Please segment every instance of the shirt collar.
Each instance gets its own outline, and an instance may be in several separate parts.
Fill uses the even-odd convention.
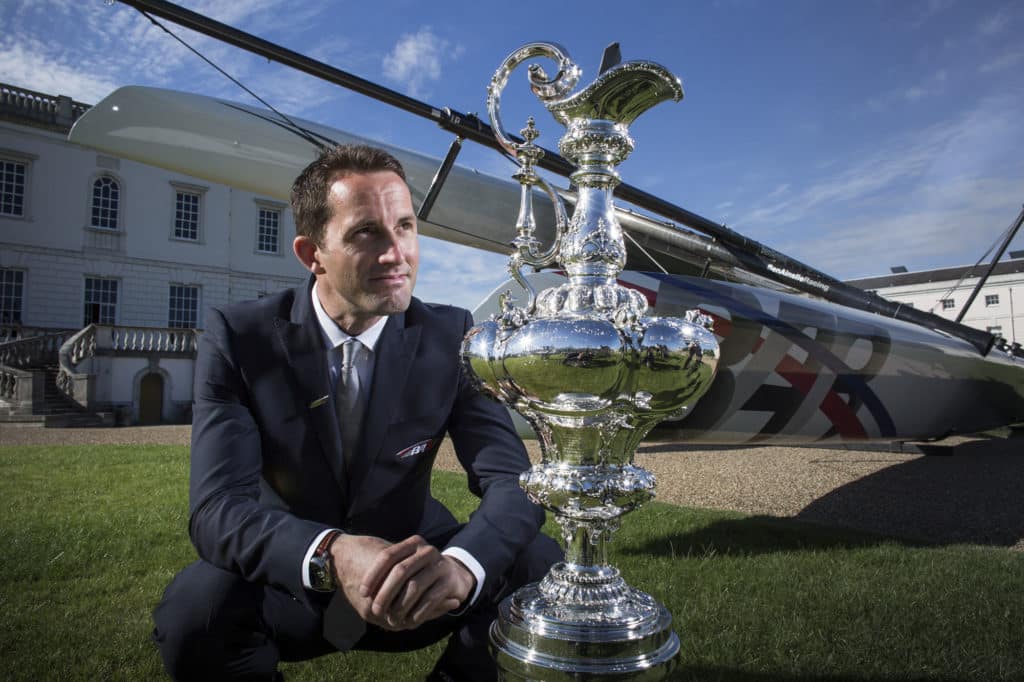
[[[317,282],[314,282],[311,291],[312,304],[321,330],[329,348],[336,348],[352,337],[340,329],[336,322],[327,314],[322,305],[317,294]],[[388,318],[383,315],[379,320],[366,330],[355,337],[367,348],[373,352]]]

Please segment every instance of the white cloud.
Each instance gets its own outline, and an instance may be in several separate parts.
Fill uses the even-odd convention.
[[[922,6],[915,6],[913,11],[916,16],[911,20],[911,25],[915,27],[919,27],[934,17],[945,12],[955,4],[955,0],[929,0]]]
[[[949,77],[947,70],[941,68],[929,76],[922,78],[919,82],[909,86],[895,89],[868,97],[864,106],[873,113],[879,113],[891,110],[906,102],[915,103],[928,97],[939,96],[945,94]]]
[[[904,97],[908,100],[915,101],[923,97],[928,93],[925,89],[918,86],[913,87],[909,88],[904,92]]]
[[[1022,106],[1018,97],[1002,96],[984,100],[959,116],[917,132],[878,140],[870,152],[837,160],[836,171],[791,179],[789,191],[780,195],[777,189],[766,188],[758,205],[735,224],[742,231],[831,274],[844,277],[872,274],[894,263],[927,265],[930,258],[953,264],[973,262],[990,241],[995,230],[1001,230],[1018,210],[1024,167],[1013,152],[1024,143],[1024,130],[1015,116]],[[879,253],[892,263],[878,263]]]
[[[95,103],[120,86],[133,84],[184,89],[212,96],[253,103],[250,96],[137,11],[124,6],[54,0],[46,5],[26,3],[5,19],[10,29],[0,37],[0,72],[2,79],[30,89],[52,94],[64,94],[82,102]],[[281,110],[299,116],[341,95],[337,88],[282,66],[270,65],[264,60],[232,46],[161,20],[167,29]],[[296,14],[285,0],[213,0],[192,5],[190,9],[256,33],[280,27],[280,13],[285,11],[300,24],[309,22],[308,12]],[[74,41],[63,41],[59,36],[74,31]],[[289,22],[290,31],[297,24]]]
[[[280,0],[206,0],[201,2],[191,3],[190,10],[214,19],[220,22],[237,27],[247,26],[247,31],[253,31],[253,25],[269,26],[271,22],[279,24],[282,12],[287,11],[289,20],[293,18],[294,3],[284,3]]]
[[[983,73],[989,73],[1016,66],[1020,64],[1024,63],[1024,50],[1018,50],[1005,53],[995,58],[979,67],[979,71]]]
[[[41,53],[40,46],[33,41],[13,43],[8,39],[0,43],[0,71],[6,81],[33,90],[49,94],[63,94],[81,102],[95,103],[118,85],[117,81],[102,73],[91,73],[73,65],[54,60]]]
[[[415,293],[422,300],[456,305],[472,310],[501,283],[509,278],[506,268],[508,256],[485,252],[473,248],[429,238],[420,237],[420,264]]]
[[[989,37],[1001,32],[1007,28],[1010,22],[1010,15],[1004,8],[986,16],[978,23],[978,32],[983,36]]]
[[[916,133],[878,141],[867,154],[844,161],[837,172],[799,187],[794,184],[783,201],[772,201],[780,195],[777,188],[768,192],[744,222],[754,224],[785,224],[800,220],[815,208],[845,202],[870,200],[883,193],[905,187],[908,182],[931,184],[961,177],[981,177],[991,170],[995,160],[1010,158],[1014,140],[1019,140],[1024,134],[1015,114],[1021,104],[1012,97],[997,97],[984,101],[955,119],[926,128]]]
[[[889,266],[903,264],[913,269],[930,266],[937,260],[949,266],[974,263],[1014,218],[1019,206],[1019,184],[1009,180],[964,181],[924,191],[901,206],[889,206],[883,211],[871,210],[855,215],[840,216],[823,233],[781,245],[781,249],[834,276],[845,278],[884,274]],[[947,192],[952,198],[936,196]]]
[[[430,27],[424,27],[415,33],[403,35],[383,60],[383,73],[386,78],[399,84],[412,96],[424,96],[426,86],[439,80],[442,74],[442,63],[448,59],[456,59],[463,51],[461,46],[450,47],[449,41],[438,37]]]

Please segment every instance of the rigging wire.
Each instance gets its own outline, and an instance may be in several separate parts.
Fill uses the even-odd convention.
[[[628,238],[645,256],[653,262],[655,266],[665,274],[670,274],[655,257],[648,252],[627,230],[623,229],[622,234]]]
[[[315,137],[316,134],[295,123],[290,117],[280,111],[249,88],[166,27],[144,10],[136,8],[139,12],[155,25],[181,44],[240,88],[277,115],[290,126],[289,130],[309,142],[319,150],[327,149],[328,145]],[[494,240],[482,238],[468,231],[457,228],[450,225],[429,221],[437,226],[465,236],[497,246],[502,251],[508,251],[508,245]],[[503,155],[518,167],[519,163],[514,156],[501,149]],[[661,266],[655,261],[655,265]]]
[[[982,254],[974,265],[964,271],[956,282],[936,300],[929,309],[929,312],[933,312],[938,305],[944,300],[948,298],[963,282],[967,278],[973,276],[974,271],[1005,238],[1008,233],[1015,228],[1012,222],[1003,232],[999,234],[987,250]]]
[[[296,123],[291,119],[238,80],[180,37],[163,25],[143,9],[136,8],[139,12],[157,27],[166,33],[255,99],[280,117],[292,127],[292,131],[313,145],[320,151],[325,150],[327,146],[315,138],[312,133]]]

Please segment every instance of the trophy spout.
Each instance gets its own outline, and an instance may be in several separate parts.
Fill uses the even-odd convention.
[[[547,103],[547,107],[557,120],[568,126],[571,121],[583,119],[608,121],[627,126],[647,110],[658,104],[670,100],[679,101],[685,96],[680,80],[659,64],[646,61],[631,61],[614,66],[600,75],[586,88],[561,100]]]

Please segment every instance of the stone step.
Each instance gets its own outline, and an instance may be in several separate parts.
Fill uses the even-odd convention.
[[[59,366],[50,364],[32,369],[44,371],[43,392],[43,400],[33,408],[13,407],[0,400],[0,421],[7,423],[29,423],[42,422],[46,426],[114,426],[113,413],[93,413],[65,395],[57,386],[57,378],[59,374]]]

